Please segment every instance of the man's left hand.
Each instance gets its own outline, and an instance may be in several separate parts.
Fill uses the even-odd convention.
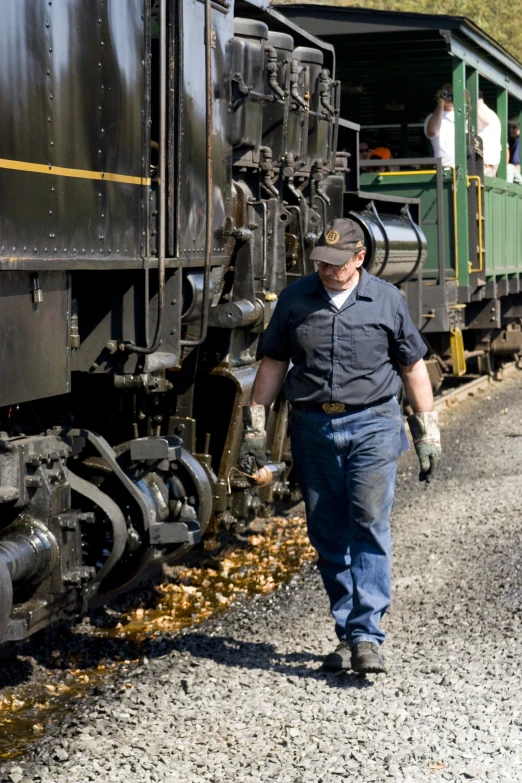
[[[259,468],[263,467],[267,461],[266,450],[266,413],[264,405],[253,405],[243,406],[243,411],[244,433],[240,449],[238,460],[238,464],[241,470],[245,473],[253,476],[257,475]]]
[[[441,460],[441,452],[440,431],[438,423],[438,412],[434,411],[413,414],[407,418],[408,422],[419,461],[420,467],[419,480],[429,483],[431,478],[438,468]]]

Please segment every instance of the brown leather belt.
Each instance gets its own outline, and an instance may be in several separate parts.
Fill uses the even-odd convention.
[[[298,410],[322,411],[331,415],[357,410],[361,410],[381,404],[393,399],[393,396],[385,398],[367,404],[359,405],[351,405],[339,402],[321,403],[312,403],[300,402],[292,403],[292,406]]]
[[[353,410],[360,410],[369,407],[364,405],[356,406],[352,406],[347,404],[336,402],[330,403],[292,403],[292,407],[298,410],[321,411],[331,415],[340,413],[344,413]]]

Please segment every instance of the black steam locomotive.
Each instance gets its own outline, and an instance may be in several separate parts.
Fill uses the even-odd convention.
[[[426,254],[426,241],[419,225],[419,198],[370,197],[360,191],[357,167],[358,126],[340,118],[340,84],[335,78],[335,51],[259,0],[78,0],[19,0],[2,3],[0,91],[0,359],[0,641],[20,640],[54,621],[83,613],[94,596],[118,590],[150,565],[184,555],[208,530],[238,525],[288,491],[287,406],[282,400],[269,415],[270,460],[268,486],[259,488],[235,468],[242,432],[241,406],[248,402],[256,368],[256,346],[284,285],[313,270],[308,257],[326,222],[348,210],[386,237],[386,279],[402,284],[406,296],[418,301],[418,275]],[[370,244],[369,271],[382,267],[382,242]]]

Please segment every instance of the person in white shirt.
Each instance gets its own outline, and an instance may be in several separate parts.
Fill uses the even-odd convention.
[[[444,84],[436,94],[437,105],[434,111],[426,119],[424,127],[426,136],[431,140],[435,157],[441,158],[443,166],[455,166],[455,122],[452,87],[450,84]],[[497,114],[484,103],[481,92],[477,105],[478,133],[483,142],[484,174],[492,177],[496,176],[501,157],[501,124]]]
[[[455,167],[455,120],[453,100],[453,89],[451,84],[446,83],[436,93],[437,106],[433,112],[426,117],[424,128],[425,135],[430,139],[433,147],[434,157],[441,158],[443,167]]]
[[[484,174],[495,178],[501,158],[502,143],[501,142],[501,125],[500,120],[496,113],[485,104],[481,92],[477,105],[478,125],[478,135],[482,138],[483,144]]]

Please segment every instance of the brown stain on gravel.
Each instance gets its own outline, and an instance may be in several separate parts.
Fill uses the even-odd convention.
[[[262,532],[250,535],[247,545],[227,553],[210,567],[178,567],[174,569],[175,576],[156,586],[153,607],[138,606],[113,617],[117,621],[93,630],[91,634],[99,639],[132,641],[137,657],[131,660],[106,661],[90,667],[75,668],[73,658],[68,663],[72,668],[47,670],[46,682],[7,688],[0,695],[0,759],[7,760],[21,757],[28,746],[44,733],[47,726],[58,721],[81,699],[88,699],[93,690],[110,678],[112,670],[140,661],[140,649],[150,640],[166,634],[175,635],[184,629],[201,623],[218,612],[224,611],[239,600],[270,592],[286,582],[308,561],[314,558],[315,553],[308,540],[303,517],[282,518],[276,517],[266,523]],[[61,653],[52,651],[51,656],[59,657]]]

